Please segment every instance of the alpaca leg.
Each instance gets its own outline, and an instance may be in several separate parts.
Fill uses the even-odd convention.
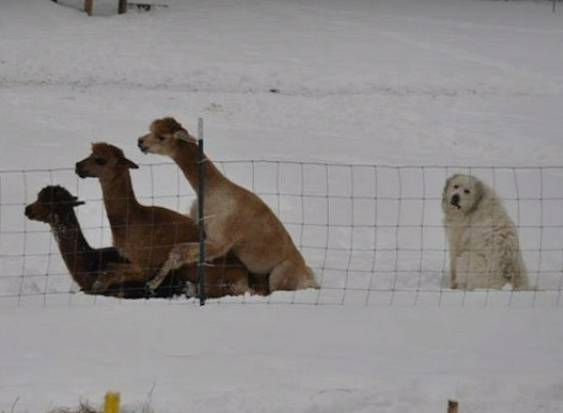
[[[209,267],[206,273],[205,280],[205,288],[206,296],[210,298],[217,298],[230,295],[232,296],[241,295],[248,293],[252,294],[253,290],[249,286],[248,273],[246,269],[233,267],[229,268],[223,265],[216,265],[218,266]]]
[[[245,279],[240,279],[236,281],[231,283],[230,289],[231,295],[243,295],[247,293],[252,294],[254,294],[254,291],[249,287],[248,283],[248,279],[244,280]]]
[[[146,272],[141,269],[130,264],[120,263],[112,263],[108,265],[107,270],[103,272],[100,276],[98,276],[92,287],[93,292],[99,292],[106,291],[112,284],[131,282],[144,282],[147,278]]]
[[[191,282],[187,281],[186,284],[184,292],[185,296],[189,299],[190,298],[196,298],[197,296],[197,288],[195,284]]]
[[[252,290],[252,293],[261,296],[266,296],[270,294],[269,279],[269,274],[265,275],[255,274],[249,273],[249,285]]]
[[[157,276],[148,283],[149,289],[153,292],[163,282],[169,272],[187,264],[192,264],[198,261],[199,259],[200,248],[199,243],[187,243],[185,244],[176,245],[171,251],[167,260],[161,268]],[[215,258],[226,254],[231,248],[233,244],[226,244],[222,245],[209,242],[205,243],[206,260],[211,260]]]
[[[243,295],[247,293],[253,294],[255,292],[250,288],[249,281],[249,275],[247,270],[243,267],[228,267],[224,266],[221,270],[223,273],[223,277],[224,281],[228,286],[228,294],[233,295]]]
[[[275,266],[270,275],[269,283],[271,292],[279,290],[291,291],[309,288],[319,288],[319,287],[315,280],[311,269],[303,264],[302,265],[298,265],[288,259]]]

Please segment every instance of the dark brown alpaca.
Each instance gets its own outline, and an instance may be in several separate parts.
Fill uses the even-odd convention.
[[[153,278],[167,258],[173,247],[180,243],[198,241],[198,230],[192,219],[185,215],[160,207],[142,205],[137,201],[133,189],[129,169],[139,168],[136,164],[126,158],[120,148],[104,143],[92,144],[92,154],[76,164],[76,172],[81,178],[98,177],[102,188],[104,202],[112,232],[114,245],[130,262],[117,265],[109,273],[98,278],[93,287],[97,290],[105,290],[117,280],[141,282],[146,282]],[[205,289],[207,297],[220,297],[226,295],[237,295],[252,291],[249,287],[247,270],[236,258],[232,257],[227,259],[219,258],[207,269]],[[178,275],[187,282],[193,283],[197,281],[196,265],[191,264],[178,269]]]
[[[123,263],[127,262],[114,247],[93,249],[88,243],[83,234],[75,213],[74,207],[84,204],[64,188],[59,186],[47,186],[40,191],[36,201],[25,208],[25,214],[29,219],[49,224],[57,242],[62,257],[69,272],[74,280],[85,293],[92,293],[92,287],[98,277],[106,271],[110,265]],[[117,296],[124,298],[142,298],[146,296],[146,283],[135,282],[133,283],[118,284],[104,293],[108,295]],[[167,297],[183,293],[184,283],[180,280],[173,281],[173,277],[168,277],[163,288],[153,292],[157,297]]]

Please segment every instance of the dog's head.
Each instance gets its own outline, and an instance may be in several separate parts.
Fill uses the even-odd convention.
[[[187,130],[178,122],[173,117],[165,117],[165,118],[154,120],[149,127],[149,133],[138,138],[138,148],[144,153],[149,153],[172,156],[179,147],[186,145],[197,145],[197,140],[189,134]]]
[[[59,186],[46,186],[38,194],[36,201],[26,206],[25,211],[25,215],[32,220],[48,223],[54,223],[61,219],[64,215],[70,213],[71,209],[77,206],[84,204],[84,202],[79,200],[63,187]]]
[[[114,146],[106,143],[94,143],[92,146],[92,153],[86,158],[76,163],[75,167],[75,171],[78,176],[82,178],[91,177],[96,177],[101,178],[123,173],[127,169],[137,169],[138,167],[135,163],[126,158],[123,152],[120,148]]]
[[[475,210],[483,197],[485,189],[483,184],[476,178],[470,175],[456,174],[447,179],[443,192],[442,199],[442,208],[445,213],[456,212],[467,214]]]

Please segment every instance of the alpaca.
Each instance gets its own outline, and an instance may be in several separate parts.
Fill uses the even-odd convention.
[[[220,256],[231,250],[253,274],[269,276],[269,286],[271,291],[282,290],[294,290],[318,287],[313,273],[296,247],[286,229],[270,208],[255,194],[235,184],[222,175],[210,160],[206,157],[204,162],[205,188],[204,224],[207,240],[205,244],[205,250],[208,260]],[[198,189],[198,175],[197,171],[198,155],[197,141],[173,118],[163,118],[152,122],[149,133],[138,139],[138,146],[142,152],[166,155],[172,158],[181,169],[194,190]],[[183,265],[196,262],[199,256],[199,244],[192,241],[175,247],[166,263],[161,269],[159,275],[149,283],[150,288],[156,288],[168,271]]]
[[[106,274],[98,277],[92,288],[104,291],[117,280],[145,282],[151,279],[166,261],[173,246],[179,243],[194,242],[198,239],[197,227],[191,218],[171,210],[160,207],[142,205],[137,201],[133,189],[129,169],[139,168],[136,164],[125,157],[121,149],[105,143],[94,143],[91,155],[76,164],[75,172],[82,178],[95,177],[99,179],[102,189],[104,202],[111,228],[114,246],[128,259],[128,263],[119,264]],[[248,283],[248,272],[235,257],[221,258],[217,255],[218,260],[206,270],[205,294],[211,298],[227,295],[236,295],[253,292]],[[178,274],[186,282],[195,283],[197,279],[196,265],[182,267]],[[164,276],[171,271],[166,270]]]
[[[57,242],[61,255],[70,274],[73,279],[85,293],[92,293],[92,287],[98,277],[113,263],[127,263],[126,259],[122,257],[115,248],[107,248],[93,249],[85,239],[73,208],[85,203],[60,186],[47,186],[40,191],[36,201],[26,206],[25,214],[29,219],[49,224]],[[135,283],[119,284],[114,288],[106,291],[107,295],[116,296],[123,298],[144,298],[147,292],[146,283]],[[155,295],[159,297],[167,297],[177,294],[182,294],[184,285],[176,281],[171,276],[166,279],[161,288],[155,291]]]

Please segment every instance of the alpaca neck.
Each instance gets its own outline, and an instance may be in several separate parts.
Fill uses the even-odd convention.
[[[130,222],[130,217],[139,206],[138,202],[133,191],[131,179],[129,171],[125,170],[123,173],[109,178],[100,179],[105,207],[112,229],[116,226],[125,225]]]
[[[62,255],[69,253],[73,253],[78,250],[85,251],[90,251],[92,250],[85,238],[82,232],[74,211],[71,211],[64,216],[57,215],[57,218],[55,222],[50,223],[51,228],[59,243],[59,247]]]
[[[199,188],[199,175],[198,171],[199,153],[197,146],[192,144],[184,144],[173,153],[172,158],[180,168],[194,190],[197,192]],[[205,192],[213,187],[218,185],[222,182],[226,181],[226,179],[216,167],[210,159],[204,154],[203,171]]]
[[[83,234],[73,209],[63,216],[57,215],[55,222],[50,223],[51,229],[57,241],[58,247],[64,262],[73,278],[81,288],[86,289],[90,288],[94,280],[94,275],[89,273],[90,265],[90,254],[94,251],[88,243]]]

